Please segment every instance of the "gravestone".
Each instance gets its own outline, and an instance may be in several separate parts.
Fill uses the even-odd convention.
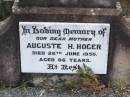
[[[43,23],[37,22],[21,22],[19,23],[20,37],[21,59],[21,71],[27,73],[76,73],[77,70],[79,66],[83,68],[83,64],[87,65],[88,66],[97,74],[106,74],[107,70],[107,64],[108,50],[109,38],[110,26],[109,24],[87,23],[80,23],[50,22],[41,22]]]
[[[1,57],[0,61],[1,65],[0,74],[0,79],[2,82],[14,85],[21,79],[32,79],[35,83],[39,83],[47,79],[51,82],[52,81],[58,80],[62,77],[64,79],[69,79],[70,75],[74,73],[77,68],[76,66],[86,64],[91,67],[93,71],[97,74],[105,74],[106,80],[111,81],[120,80],[124,80],[129,84],[129,71],[130,67],[129,56],[129,34],[121,15],[121,10],[120,3],[116,0],[70,0],[22,0],[18,1],[16,0],[12,8],[13,14],[9,18],[4,21],[0,23],[0,57]],[[65,64],[65,66],[69,64],[71,69],[75,70],[61,70],[61,68],[57,70],[60,63]],[[55,39],[50,40],[51,37],[58,37],[63,35],[65,39],[53,40]],[[69,37],[70,38],[80,39],[77,41],[68,41]],[[77,32],[77,34],[73,34],[77,29],[80,33],[83,32],[80,36]],[[43,30],[49,28],[50,32],[47,33]],[[50,66],[46,68],[47,64],[54,64]],[[69,51],[69,56],[65,55]],[[78,64],[73,68],[73,64]],[[81,41],[81,37],[85,41]],[[51,27],[54,30],[51,32]],[[39,32],[41,34],[35,34]],[[76,59],[82,59],[77,61]],[[46,46],[46,49],[43,47]]]

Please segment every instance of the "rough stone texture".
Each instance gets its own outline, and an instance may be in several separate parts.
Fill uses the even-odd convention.
[[[118,0],[98,0],[98,3],[97,0],[33,0],[33,3],[32,0],[20,0],[20,4],[18,5],[23,6],[40,6],[44,7],[42,6],[47,7],[77,7],[92,8],[115,8],[116,2]]]
[[[21,89],[16,88],[12,89],[8,89],[0,90],[0,97],[118,97],[118,94],[111,90],[107,91],[101,95],[101,94],[99,95],[94,92],[88,91],[90,90],[82,89],[83,88],[74,91],[73,89],[73,91],[69,91],[57,89],[52,89],[48,91],[42,88],[33,87],[33,88],[31,87],[27,87],[29,88]]]
[[[130,58],[130,49],[125,47],[120,44],[118,45],[117,45],[115,53],[114,61],[113,64],[114,64],[113,67],[113,71],[114,71],[113,75],[112,75],[114,80],[120,81],[121,80],[125,82],[129,82],[130,78],[130,67],[129,69],[130,65],[130,60],[127,59]]]
[[[119,82],[117,81],[122,81],[127,84],[130,84],[130,59],[129,61],[130,53],[130,38],[129,34],[130,30],[127,27],[125,22],[123,18],[118,18],[114,20],[113,21],[113,26],[116,27],[115,30],[116,33],[112,35],[115,37],[113,37],[113,41],[115,45],[113,45],[113,54],[111,55],[112,59],[111,68],[110,75],[110,79],[113,81]]]
[[[16,41],[18,37],[17,29],[19,28],[15,27],[18,25],[16,24],[14,16],[10,16],[8,19],[2,22],[0,22],[0,82],[3,83],[4,83],[12,85],[16,84],[20,77],[19,72],[20,69],[18,63],[19,60],[17,56],[17,50],[18,52],[17,47],[18,41]]]
[[[42,22],[73,22],[96,23],[110,23],[112,25],[111,28],[111,34],[109,54],[110,55],[109,60],[109,64],[107,65],[110,65],[108,71],[108,76],[109,74],[109,73],[113,73],[115,72],[111,71],[112,67],[110,64],[112,64],[113,60],[113,57],[111,57],[114,53],[114,48],[115,42],[113,40],[118,32],[118,30],[119,30],[117,25],[113,25],[117,23],[118,25],[118,23],[114,21],[118,20],[116,21],[120,20],[120,14],[121,10],[119,9],[106,9],[108,8],[102,9],[104,8],[100,9],[97,10],[92,8],[93,9],[87,8],[79,8],[74,9],[66,8],[49,8],[39,7],[41,8],[35,7],[18,7],[16,3],[15,5],[17,6],[14,6],[13,11],[16,15],[19,21]],[[35,82],[33,83],[37,84],[43,81],[44,80],[50,80],[47,78],[52,78],[52,81],[55,75],[53,74],[46,74],[48,75],[42,74],[24,74],[24,78],[27,79],[30,75],[31,77],[31,79]],[[58,80],[58,77],[56,77],[55,80]],[[64,75],[58,75],[59,77]],[[119,24],[122,25],[122,24],[123,23]],[[119,28],[122,29],[122,28],[123,27]],[[64,77],[66,77],[65,75]]]
[[[96,23],[109,23],[111,24],[110,43],[109,51],[108,66],[108,74],[104,76],[109,76],[110,80],[112,81],[119,80],[119,79],[127,81],[127,83],[130,83],[129,75],[130,71],[129,72],[130,66],[129,56],[130,50],[130,38],[127,32],[129,32],[124,24],[124,21],[120,15],[121,11],[120,4],[115,5],[115,1],[113,0],[102,0],[105,2],[109,2],[111,6],[106,6],[106,8],[103,8],[103,6],[100,6],[100,0],[97,2],[95,2],[95,0],[90,1],[94,3],[96,5],[91,5],[91,3],[89,3],[93,8],[86,8],[90,6],[83,5],[84,8],[71,8],[69,7],[74,7],[72,4],[72,6],[68,4],[67,6],[58,3],[57,6],[58,7],[52,6],[53,8],[48,7],[48,8],[43,7],[44,5],[42,2],[44,1],[45,5],[46,0],[34,0],[30,2],[29,1],[31,0],[20,0],[20,3],[15,3],[13,7],[13,15],[6,24],[2,24],[6,22],[4,22],[0,23],[1,26],[0,31],[0,67],[1,65],[0,72],[0,80],[9,83],[15,83],[19,80],[20,68],[20,60],[19,37],[18,33],[19,33],[18,25],[19,21],[32,22],[65,22]],[[33,80],[35,84],[39,83],[43,80],[45,80],[49,78],[49,80],[55,81],[61,77],[61,76],[65,78],[66,78],[66,75],[62,75],[60,74],[56,75],[52,74],[22,74],[22,78],[25,79],[31,79]],[[54,0],[50,0],[49,3],[47,4],[53,4],[51,2]],[[65,8],[57,8],[61,6],[60,5]],[[39,4],[43,5],[42,7],[38,7],[40,6]],[[5,27],[6,25],[6,29],[1,29]],[[100,8],[95,8],[96,7],[102,7]],[[74,6],[78,7],[77,5]],[[108,79],[105,80],[108,81]]]

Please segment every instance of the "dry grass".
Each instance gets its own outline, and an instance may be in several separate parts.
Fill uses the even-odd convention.
[[[83,87],[87,89],[88,90],[92,91],[93,92],[100,93],[102,90],[103,89],[105,88],[105,85],[104,85],[98,80],[96,75],[94,74],[92,70],[84,65],[84,68],[80,68],[79,66],[79,69],[76,75],[72,76],[72,78],[68,80],[65,80],[57,84],[56,86],[59,88],[70,90],[74,90],[78,88]]]

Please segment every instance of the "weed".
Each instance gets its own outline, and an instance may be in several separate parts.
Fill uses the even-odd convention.
[[[22,89],[33,86],[32,82],[27,80],[23,80],[19,82],[17,86],[17,88]]]
[[[79,67],[78,74],[77,72],[78,76],[78,77],[81,81],[82,79],[83,85],[83,86],[87,88],[89,90],[93,91],[94,92],[98,92],[102,90],[102,88],[106,87],[105,86],[101,84],[99,80],[98,81],[97,77],[91,69],[91,68],[88,67],[84,65],[83,64],[84,68]]]
[[[71,79],[62,81],[56,85],[58,88],[73,90],[79,88],[80,87],[84,87],[89,90],[93,92],[100,92],[105,86],[100,83],[97,78],[97,77],[90,68],[84,65],[84,67],[83,68],[79,67],[79,70],[78,70],[76,75],[72,76]]]

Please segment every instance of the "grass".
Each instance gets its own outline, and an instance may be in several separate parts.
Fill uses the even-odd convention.
[[[130,93],[130,87],[124,87],[125,86],[124,83],[123,85],[124,81],[116,81],[112,83],[111,84],[109,87],[105,87],[105,85],[100,82],[97,75],[95,75],[91,69],[92,68],[86,67],[85,64],[83,68],[79,67],[79,71],[78,69],[77,74],[74,75],[68,79],[61,80],[61,81],[55,84],[51,84],[47,79],[46,81],[44,80],[41,85],[43,86],[41,88],[40,86],[41,92],[35,91],[33,92],[37,92],[35,94],[41,95],[45,93],[46,92],[47,92],[52,89],[58,89],[66,91],[71,90],[69,91],[73,91],[72,92],[82,88],[88,90],[86,91],[90,91],[90,93],[97,93],[95,94],[99,96],[97,97],[105,97],[105,95],[111,91],[113,92],[115,96],[113,97],[128,97],[128,96]],[[28,87],[32,87],[34,86],[32,81],[30,80],[23,80],[18,83],[17,89],[24,89],[22,90],[28,93],[28,95],[30,95],[28,89]],[[1,82],[0,84],[2,88],[0,89],[4,89],[6,88],[4,84]],[[13,88],[8,88],[11,89]],[[127,86],[127,84],[125,85]]]
[[[32,87],[33,85],[33,83],[31,81],[27,80],[23,80],[19,82],[17,86],[18,89],[23,89],[28,87]]]
[[[82,87],[86,88],[86,89],[91,91],[94,92],[99,93],[104,87],[105,89],[105,85],[102,84],[97,78],[97,77],[89,67],[86,67],[84,64],[84,68],[79,67],[79,70],[78,70],[76,75],[72,76],[71,79],[62,81],[60,83],[56,84],[56,87],[69,90],[74,90],[79,88]]]

